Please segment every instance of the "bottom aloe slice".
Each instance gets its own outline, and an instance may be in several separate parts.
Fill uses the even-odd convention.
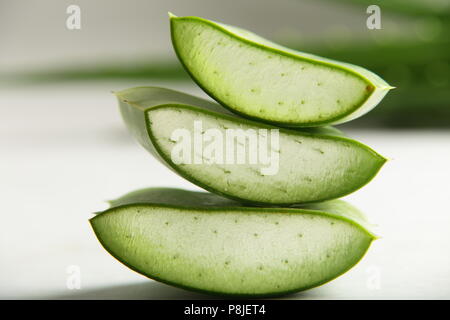
[[[111,202],[113,207],[89,220],[97,237],[107,251],[130,268],[150,278],[179,287],[216,294],[246,296],[274,296],[303,290],[320,285],[333,279],[347,271],[361,259],[376,236],[369,231],[367,221],[357,209],[340,200],[335,200],[293,208],[269,208],[243,207],[236,202],[211,194],[163,188],[157,188],[137,191]]]
[[[138,139],[140,143],[170,168],[186,179],[209,191],[234,199],[257,204],[288,204],[321,201],[341,197],[358,189],[367,183],[375,176],[386,160],[366,145],[340,135],[338,131],[330,127],[298,130],[284,129],[248,120],[229,114],[216,104],[199,98],[171,90],[152,87],[139,87],[125,90],[117,93],[123,118],[130,132]]]

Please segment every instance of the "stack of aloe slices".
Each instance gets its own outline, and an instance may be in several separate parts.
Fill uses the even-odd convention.
[[[153,87],[138,87],[117,92],[121,114],[129,130],[143,146],[165,165],[181,176],[212,193],[163,188],[152,188],[133,192],[111,202],[111,208],[91,219],[92,226],[103,247],[120,261],[134,270],[153,279],[176,286],[198,291],[227,295],[248,296],[275,296],[308,289],[330,281],[348,270],[360,260],[376,237],[365,217],[351,205],[336,199],[361,188],[375,176],[386,160],[368,146],[346,137],[339,130],[325,125],[347,122],[374,108],[391,87],[375,74],[360,67],[284,48],[247,31],[196,17],[178,17],[170,15],[173,46],[181,62],[197,84],[220,104],[168,89]]]

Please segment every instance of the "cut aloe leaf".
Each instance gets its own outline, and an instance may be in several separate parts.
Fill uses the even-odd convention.
[[[157,188],[137,191],[115,201],[112,208],[89,220],[97,237],[106,250],[126,266],[150,278],[172,285],[193,290],[226,295],[253,296],[274,296],[303,290],[323,284],[346,272],[360,260],[376,237],[367,229],[365,220],[359,211],[345,202],[338,200],[296,208],[267,208],[243,207],[231,200],[222,199],[217,195],[172,189]]]
[[[240,115],[286,126],[312,126],[343,123],[359,117],[374,108],[392,87],[375,74],[361,67],[289,49],[271,42],[245,30],[196,17],[178,17],[171,15],[170,19],[173,46],[180,60],[188,72],[201,88],[217,101]]]
[[[370,148],[356,141],[336,134],[341,132],[331,128],[316,128],[297,130],[282,129],[244,119],[224,112],[217,104],[172,90],[150,87],[140,87],[125,90],[117,93],[123,118],[131,133],[139,140],[141,144],[166,165],[191,182],[211,192],[242,201],[259,204],[288,204],[321,201],[340,197],[350,193],[363,186],[373,178],[386,160]],[[240,132],[241,136],[237,138],[230,133],[236,134]]]

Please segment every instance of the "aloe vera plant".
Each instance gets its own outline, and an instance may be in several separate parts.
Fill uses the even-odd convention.
[[[337,198],[352,192],[361,187],[373,178],[386,160],[370,148],[356,141],[340,135],[338,131],[331,128],[320,128],[296,130],[282,129],[237,117],[224,111],[220,106],[212,102],[171,90],[152,87],[139,87],[129,89],[116,93],[123,118],[129,130],[145,148],[152,153],[167,166],[186,179],[209,191],[231,198],[247,202],[261,204],[287,204],[313,202]],[[245,137],[233,136],[229,145],[228,136],[232,129],[234,133],[240,132]],[[252,163],[249,158],[255,153],[258,158]],[[179,137],[176,133],[181,130],[185,133]],[[231,151],[231,160],[224,155]],[[263,158],[261,153],[265,148],[266,153]],[[221,149],[212,148],[212,144]],[[255,134],[253,141],[251,133]]]
[[[170,15],[172,42],[178,57],[188,72],[201,88],[222,105],[243,116],[286,126],[312,126],[343,123],[359,117],[374,108],[392,87],[377,75],[361,67],[289,49],[271,42],[245,30],[196,17],[178,17]]]
[[[273,296],[299,291],[320,285],[344,273],[358,262],[376,237],[369,229],[365,217],[356,209],[343,201],[337,200],[295,208],[266,208],[244,207],[233,201],[210,194],[173,189],[152,188],[134,192],[112,202],[112,207],[89,220],[97,237],[107,251],[130,268],[150,278],[179,287],[211,293],[226,295],[253,296]]]

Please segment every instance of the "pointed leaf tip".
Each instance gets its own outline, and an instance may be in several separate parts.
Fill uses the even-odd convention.
[[[168,14],[168,15],[170,19],[178,17],[169,11]]]

